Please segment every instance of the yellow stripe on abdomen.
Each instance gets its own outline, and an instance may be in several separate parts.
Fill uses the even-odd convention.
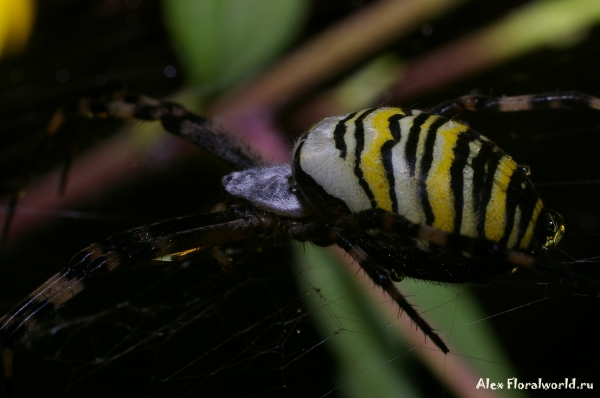
[[[538,218],[544,206],[542,200],[539,198],[537,202],[536,202],[534,210],[526,231],[520,243],[520,249],[527,249],[531,243],[534,233]]]
[[[436,140],[436,146],[434,150],[434,162],[427,178],[426,183],[429,200],[434,216],[433,227],[450,232],[454,229],[456,215],[454,195],[450,182],[451,183],[450,170],[455,160],[454,149],[459,136],[463,132],[467,130],[467,127],[451,121],[449,121],[439,128]]]
[[[494,176],[494,182],[491,194],[491,198],[486,207],[485,228],[485,237],[490,240],[497,242],[503,237],[506,226],[506,205],[507,189],[512,176],[518,165],[509,156],[503,156],[500,160]]]
[[[405,115],[400,108],[385,108],[376,112],[367,120],[363,121],[365,126],[365,147],[361,157],[361,166],[364,178],[367,182],[373,193],[376,203],[378,207],[387,211],[392,211],[392,204],[390,196],[390,187],[383,164],[381,151],[384,144],[393,139],[389,126],[389,117],[396,115]]]

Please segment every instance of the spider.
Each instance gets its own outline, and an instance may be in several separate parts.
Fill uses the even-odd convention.
[[[129,94],[117,94],[107,99],[80,99],[56,113],[48,128],[54,132],[70,114],[94,118],[159,120],[166,130],[191,142],[220,158],[237,170],[225,176],[221,181],[229,197],[209,213],[184,217],[135,228],[84,248],[72,258],[66,268],[51,277],[14,308],[0,319],[0,330],[4,346],[4,375],[10,389],[14,345],[45,316],[65,304],[80,292],[114,270],[168,255],[210,250],[224,268],[232,266],[219,247],[257,235],[266,238],[283,236],[320,246],[338,245],[353,258],[376,285],[382,288],[442,352],[449,353],[446,343],[402,295],[394,283],[407,277],[443,283],[481,282],[518,267],[535,267],[596,286],[597,282],[539,260],[532,254],[553,247],[561,240],[565,229],[561,216],[545,208],[530,179],[528,166],[518,164],[489,139],[451,118],[465,111],[515,111],[580,107],[600,110],[600,99],[580,93],[554,93],[548,94],[497,98],[477,95],[468,95],[432,108],[427,112],[398,108],[375,108],[324,119],[300,137],[293,148],[291,164],[273,165],[262,160],[249,146],[178,104]]]

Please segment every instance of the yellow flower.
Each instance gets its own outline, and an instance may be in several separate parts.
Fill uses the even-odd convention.
[[[24,47],[30,34],[33,25],[35,10],[35,5],[33,0],[0,0],[0,56],[5,53],[11,54],[21,51]]]

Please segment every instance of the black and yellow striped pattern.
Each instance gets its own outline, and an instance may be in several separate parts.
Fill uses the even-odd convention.
[[[527,250],[540,243],[534,235],[538,218],[543,208],[543,204],[528,176],[527,168],[519,165],[490,140],[464,125],[446,118],[417,111],[397,108],[376,108],[324,119],[301,138],[294,149],[294,175],[302,191],[316,208],[324,207],[338,216],[343,212],[359,212],[366,209],[379,208],[400,214],[412,222],[475,238],[483,238],[500,243],[504,248]]]

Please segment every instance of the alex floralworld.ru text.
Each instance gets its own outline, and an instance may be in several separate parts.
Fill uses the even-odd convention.
[[[593,383],[577,383],[575,378],[569,379],[565,377],[564,382],[543,382],[540,377],[537,382],[520,382],[515,378],[507,379],[506,383],[498,382],[490,382],[489,378],[484,379],[480,378],[476,386],[477,389],[486,389],[497,390],[504,389],[506,384],[506,389],[521,389],[519,390],[530,389],[552,390],[561,389],[568,389],[575,390],[580,389],[589,390],[593,389]]]

